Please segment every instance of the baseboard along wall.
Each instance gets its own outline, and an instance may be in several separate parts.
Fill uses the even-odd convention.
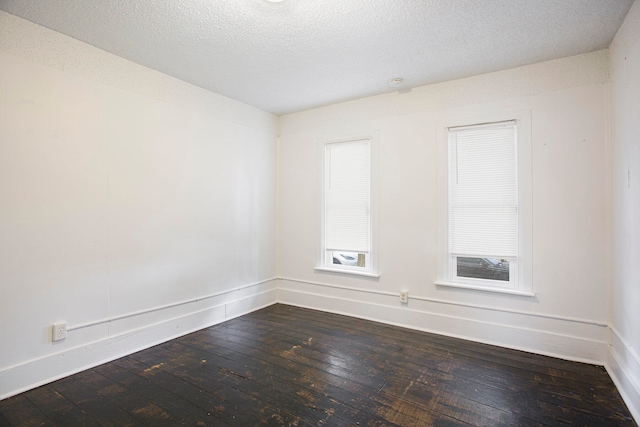
[[[640,359],[613,328],[605,324],[577,319],[547,316],[422,298],[411,298],[409,304],[399,303],[399,294],[365,290],[284,278],[274,278],[233,289],[225,292],[117,318],[71,328],[70,342],[76,332],[80,335],[93,333],[101,338],[66,347],[58,352],[1,370],[0,399],[5,398],[175,338],[278,303],[313,309],[469,340],[575,361],[605,366],[634,417],[640,420]],[[141,321],[137,317],[152,316],[158,321],[151,319],[140,327],[134,326]],[[446,309],[446,305],[456,305],[455,315]]]

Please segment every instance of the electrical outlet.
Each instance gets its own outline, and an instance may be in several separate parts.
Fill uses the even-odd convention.
[[[408,290],[402,290],[400,293],[400,299],[401,303],[408,303]]]
[[[52,331],[52,339],[54,342],[66,339],[67,335],[67,326],[66,322],[58,322],[53,324]]]

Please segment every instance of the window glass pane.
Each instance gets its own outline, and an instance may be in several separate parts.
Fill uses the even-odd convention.
[[[366,267],[366,254],[362,253],[339,251],[331,251],[332,259],[332,264],[337,265],[341,265],[359,267]]]
[[[509,282],[509,261],[504,259],[490,258],[464,257],[456,257],[456,273],[458,277],[472,278],[477,279],[495,280]]]

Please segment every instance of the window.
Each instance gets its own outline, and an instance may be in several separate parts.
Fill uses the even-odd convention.
[[[518,122],[513,120],[465,126],[450,126],[446,128],[446,193],[446,202],[444,243],[445,254],[439,270],[439,280],[435,284],[531,295],[531,282],[522,265],[530,269],[528,244],[530,229],[528,198],[530,170],[525,160],[529,157],[520,145]]]
[[[324,148],[323,253],[323,268],[364,274],[372,273],[371,235],[371,148],[369,138],[323,144]]]

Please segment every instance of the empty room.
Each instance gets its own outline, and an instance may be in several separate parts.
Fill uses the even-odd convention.
[[[640,418],[640,2],[633,0],[46,0],[0,0],[0,426],[162,425],[273,426],[636,426]]]

